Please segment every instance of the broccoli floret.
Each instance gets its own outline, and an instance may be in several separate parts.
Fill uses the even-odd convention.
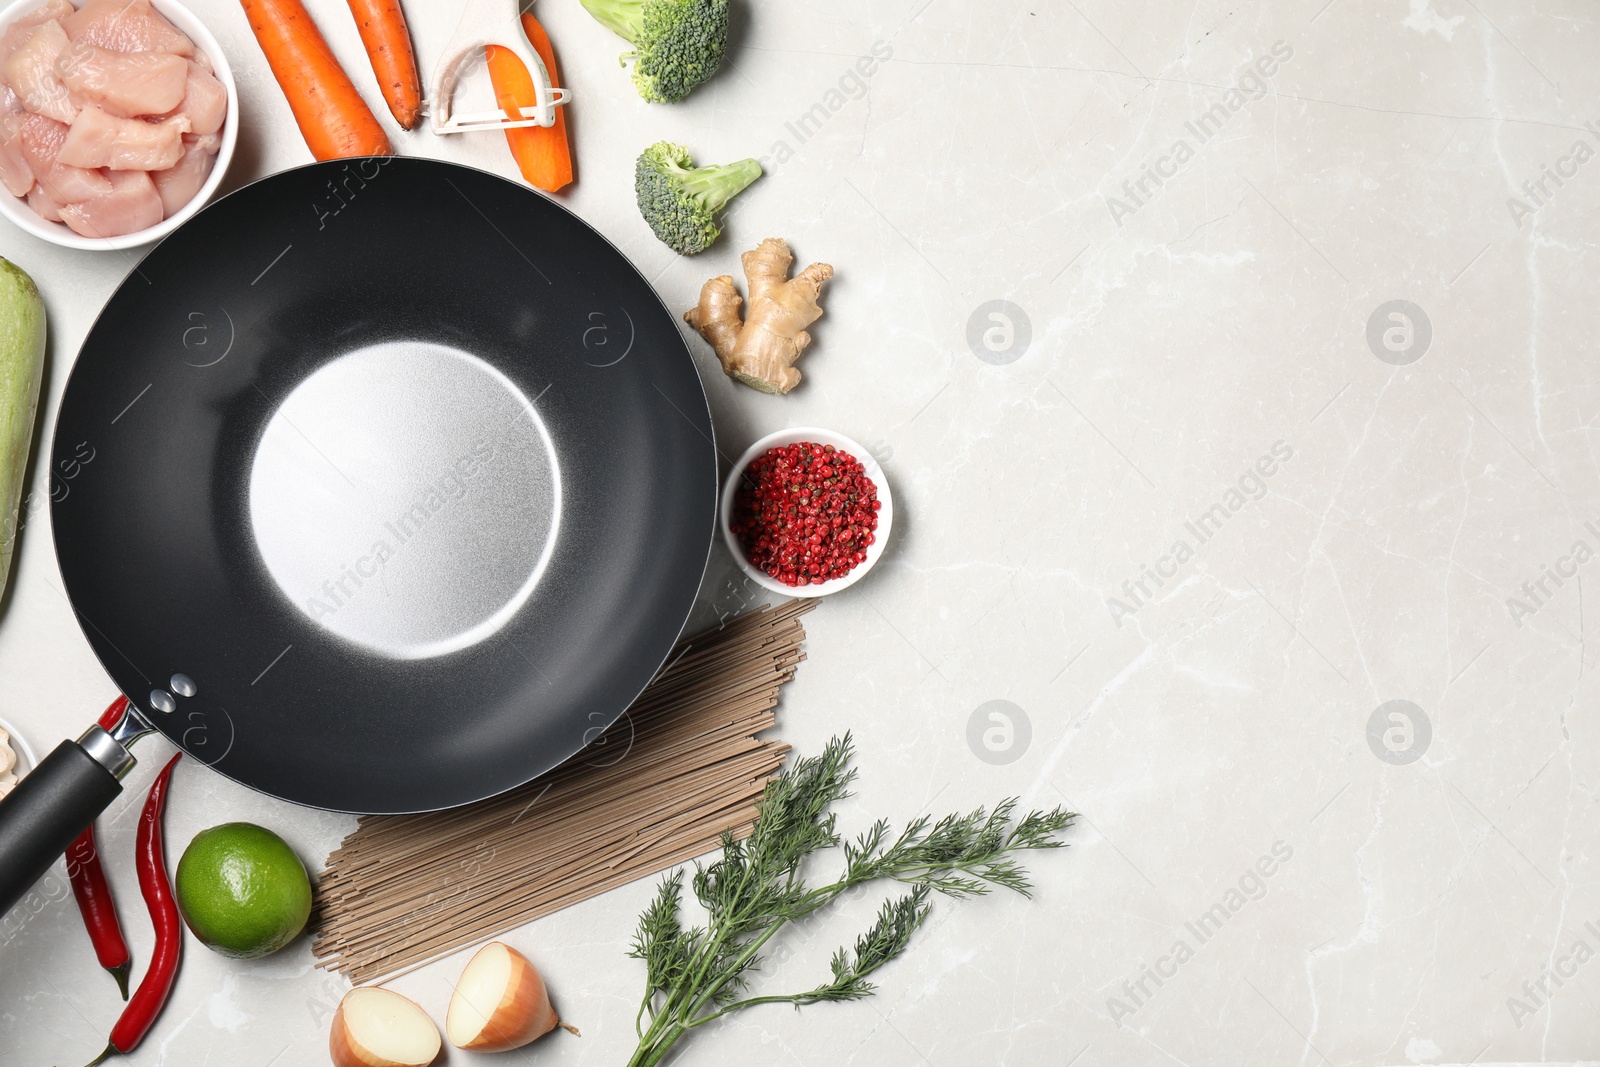
[[[676,103],[716,72],[724,55],[728,26],[728,0],[580,0],[593,17],[635,46],[635,50],[622,56],[623,61],[634,60],[632,77],[640,96],[648,102]]]
[[[659,239],[682,255],[693,255],[709,247],[721,233],[715,217],[724,205],[763,174],[758,161],[749,158],[735,163],[696,168],[687,148],[663,140],[645,149],[636,162],[636,197],[642,215]]]

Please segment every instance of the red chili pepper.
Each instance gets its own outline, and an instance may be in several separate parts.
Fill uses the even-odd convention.
[[[124,1000],[128,1000],[128,980],[131,967],[131,957],[121,930],[112,894],[99,857],[94,824],[90,824],[66,852],[68,874],[78,907],[100,963],[115,979]],[[126,696],[118,696],[99,719],[99,726],[110,731],[122,717],[128,704]]]
[[[141,815],[136,840],[136,861],[140,886],[152,920],[156,937],[150,966],[113,1029],[107,1049],[87,1067],[93,1067],[111,1056],[130,1052],[142,1041],[164,1006],[175,980],[182,954],[183,927],[166,868],[162,823],[168,785],[175,765],[182,755],[179,751],[154,780]]]

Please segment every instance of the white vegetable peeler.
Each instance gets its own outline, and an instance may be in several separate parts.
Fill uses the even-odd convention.
[[[571,94],[564,88],[553,88],[548,70],[522,30],[520,0],[466,0],[464,11],[433,79],[431,122],[433,133],[444,134],[554,125],[557,106],[567,103]],[[467,76],[485,68],[485,48],[492,43],[510,49],[520,57],[534,81],[536,104],[521,109],[521,118],[502,109],[457,111],[457,94]],[[507,41],[507,18],[512,29]]]

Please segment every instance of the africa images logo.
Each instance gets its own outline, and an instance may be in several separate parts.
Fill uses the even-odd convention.
[[[341,566],[338,574],[322,583],[320,596],[309,596],[304,605],[307,615],[319,620],[330,616],[352,601],[367,581],[377,578],[398,550],[414,538],[451,503],[465,498],[473,482],[483,474],[496,455],[495,446],[487,439],[479,439],[470,450],[463,454],[438,478],[415,497],[407,509],[384,523],[383,530],[388,536],[379,535],[366,553]]]
[[[1243,509],[1247,503],[1261,501],[1269,492],[1268,480],[1295,455],[1293,447],[1280,439],[1232,484],[1222,494],[1221,499],[1184,524],[1185,531],[1194,538],[1193,542],[1183,537],[1176,539],[1154,565],[1143,565],[1138,577],[1125,580],[1121,587],[1122,597],[1109,597],[1106,602],[1113,621],[1120,628],[1125,617],[1132,616],[1156,597],[1151,587],[1159,589],[1178,575],[1182,566],[1194,558],[1199,547],[1215,537],[1229,519]]]
[[[1579,176],[1581,167],[1596,156],[1595,147],[1580,137],[1572,145],[1567,153],[1557,158],[1554,165],[1541,164],[1539,173],[1535,177],[1522,181],[1519,190],[1526,198],[1511,196],[1507,198],[1507,207],[1512,220],[1518,229],[1539,211],[1553,201],[1565,184]],[[1583,129],[1600,141],[1600,127],[1593,120],[1584,122]]]
[[[1506,606],[1512,622],[1519,628],[1523,627],[1524,620],[1536,614],[1555,598],[1557,593],[1567,582],[1577,578],[1581,567],[1596,557],[1596,550],[1589,540],[1581,537],[1575,540],[1566,553],[1556,558],[1552,563],[1542,564],[1540,574],[1523,582],[1515,595],[1506,597]],[[1600,527],[1595,519],[1585,521],[1583,529],[1596,544],[1600,544]]]
[[[1259,57],[1235,85],[1224,91],[1220,99],[1183,126],[1189,137],[1180,136],[1173,141],[1167,152],[1145,166],[1138,176],[1124,180],[1121,186],[1122,197],[1106,196],[1105,200],[1114,222],[1120,228],[1126,219],[1151,201],[1166,181],[1176,177],[1182,167],[1196,157],[1199,148],[1220,134],[1233,116],[1246,109],[1248,104],[1269,95],[1268,81],[1295,55],[1292,46],[1280,39],[1272,44],[1268,52]]]
[[[1268,854],[1263,854],[1230,885],[1216,901],[1192,920],[1184,923],[1184,933],[1177,936],[1168,950],[1151,964],[1142,964],[1137,974],[1123,982],[1120,991],[1122,995],[1108,997],[1107,1008],[1117,1027],[1150,1003],[1165,981],[1175,978],[1183,966],[1195,957],[1200,949],[1219,934],[1230,921],[1250,904],[1267,896],[1271,878],[1294,858],[1294,848],[1281,839],[1272,844]]]

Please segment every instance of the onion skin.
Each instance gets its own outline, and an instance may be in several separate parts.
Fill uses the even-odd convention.
[[[454,1032],[449,1035],[452,1043],[466,1050],[482,1052],[500,1052],[519,1048],[550,1032],[560,1024],[542,976],[529,960],[514,949],[499,943],[491,943],[479,952],[502,949],[510,956],[511,972],[500,1001],[491,1011],[483,1028],[474,1036],[462,1042],[457,1038],[463,1036]]]
[[[362,1067],[368,1063],[355,1053],[351,1045],[343,1017],[341,1007],[334,1016],[330,1032],[329,1045],[330,1057],[335,1067]],[[370,1067],[389,1067],[388,1061],[382,1061]]]

